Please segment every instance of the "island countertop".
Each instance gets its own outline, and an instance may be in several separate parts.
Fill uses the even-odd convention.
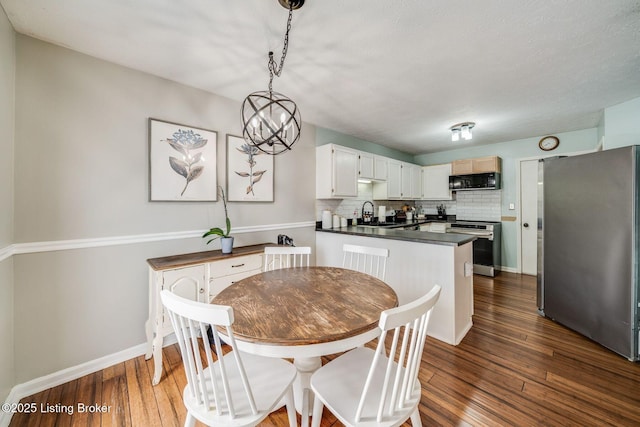
[[[388,239],[399,240],[440,245],[453,246],[459,246],[476,240],[476,236],[453,233],[441,233],[413,230],[406,230],[380,227],[360,226],[347,226],[349,227],[334,228],[328,229],[316,228],[316,232],[323,232],[343,234]]]

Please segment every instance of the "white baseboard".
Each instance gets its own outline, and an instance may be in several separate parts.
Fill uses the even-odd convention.
[[[519,273],[518,269],[517,268],[502,266],[497,267],[498,270],[511,273]]]
[[[112,354],[49,374],[14,386],[3,404],[7,405],[16,404],[23,398],[80,378],[84,376],[104,369],[137,357],[145,354],[147,349],[147,344],[145,343]],[[0,411],[0,427],[8,427],[12,417],[12,413],[3,411]],[[177,343],[175,336],[172,334],[165,337],[163,341],[164,347]],[[50,402],[54,404],[59,402]]]

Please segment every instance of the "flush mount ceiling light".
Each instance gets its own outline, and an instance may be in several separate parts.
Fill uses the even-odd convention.
[[[464,140],[472,140],[472,129],[476,124],[473,122],[464,122],[452,126],[450,129],[452,132],[452,141],[456,142],[460,140],[461,137]]]
[[[264,153],[275,155],[290,150],[293,144],[300,139],[301,119],[300,112],[295,102],[283,94],[273,91],[272,86],[274,75],[279,77],[282,71],[287,52],[293,11],[299,8],[304,4],[304,0],[278,0],[281,5],[290,11],[289,13],[282,54],[279,65],[275,63],[272,50],[268,54],[268,67],[270,76],[268,90],[250,93],[244,101],[241,110],[243,139]]]

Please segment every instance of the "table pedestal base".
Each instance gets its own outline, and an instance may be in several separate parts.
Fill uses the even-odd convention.
[[[293,384],[294,390],[294,399],[297,412],[301,414],[302,418],[301,423],[302,427],[305,427],[309,425],[309,416],[312,412],[313,398],[313,394],[310,387],[310,379],[312,374],[322,366],[321,357],[306,357],[302,358],[294,358],[294,366],[296,366],[298,374]]]

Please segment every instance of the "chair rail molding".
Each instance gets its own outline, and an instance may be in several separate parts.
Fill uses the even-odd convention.
[[[192,230],[190,231],[184,231],[108,237],[52,241],[21,243],[17,243],[0,249],[0,262],[14,255],[43,252],[89,248],[143,243],[172,240],[195,238],[200,238],[205,230]],[[243,234],[255,232],[312,227],[316,226],[315,220],[302,222],[273,224],[237,227],[234,227],[234,234]]]
[[[0,249],[0,262],[4,261],[6,259],[10,258],[14,253],[15,249],[15,245],[8,245],[8,246],[1,248]]]

